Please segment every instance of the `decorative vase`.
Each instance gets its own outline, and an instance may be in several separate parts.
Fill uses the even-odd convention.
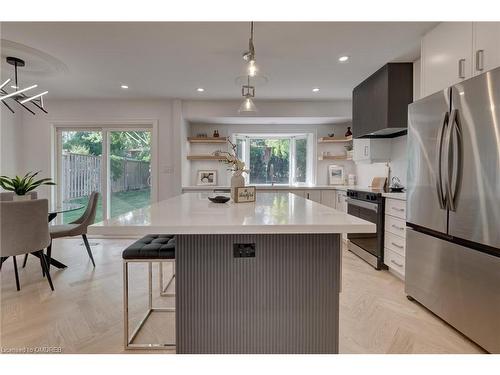
[[[31,194],[22,195],[14,194],[13,197],[13,201],[24,201],[31,200]]]
[[[352,134],[351,127],[348,127],[346,133],[345,132],[345,137],[349,137],[353,135]]]
[[[245,180],[243,176],[241,171],[235,171],[232,176],[231,179],[231,198],[234,202],[235,200],[236,188],[245,186]]]

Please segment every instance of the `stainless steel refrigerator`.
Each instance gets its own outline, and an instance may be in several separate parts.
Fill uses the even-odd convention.
[[[412,103],[409,107],[408,142],[408,163],[406,270],[405,293],[422,304],[489,352],[500,353],[500,67]]]

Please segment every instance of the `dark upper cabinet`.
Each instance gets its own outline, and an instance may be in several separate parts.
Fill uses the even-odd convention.
[[[392,137],[400,135],[406,132],[407,124],[408,105],[413,102],[413,63],[388,63],[381,68],[356,87],[353,91],[352,131],[355,138],[363,138]]]

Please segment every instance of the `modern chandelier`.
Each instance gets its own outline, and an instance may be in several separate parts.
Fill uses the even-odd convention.
[[[7,63],[14,66],[14,81],[10,87],[13,91],[9,93],[6,88],[11,81],[10,78],[0,84],[0,101],[13,113],[15,113],[14,109],[10,106],[14,103],[16,103],[32,114],[36,114],[34,110],[38,109],[48,114],[44,107],[43,96],[49,92],[45,91],[31,96],[24,94],[27,92],[38,87],[38,85],[36,84],[23,88],[20,87],[18,80],[18,67],[22,67],[25,66],[25,60],[10,56],[6,58]],[[28,104],[32,104],[35,108],[28,107]]]
[[[241,92],[242,96],[245,98],[240,107],[238,111],[240,113],[248,113],[257,112],[257,108],[252,100],[255,96],[255,87],[250,84],[250,80],[257,75],[258,69],[256,63],[255,50],[253,38],[254,34],[254,22],[250,22],[250,32],[249,45],[248,50],[243,53],[243,59],[247,64],[247,80],[246,84],[243,84]]]

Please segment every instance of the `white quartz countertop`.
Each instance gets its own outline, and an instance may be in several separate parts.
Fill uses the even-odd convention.
[[[255,185],[257,190],[341,190],[356,189],[356,186],[342,185],[273,185]],[[230,189],[230,186],[186,186],[181,188],[184,192],[197,191],[212,191],[215,189]],[[368,189],[367,187],[364,188]]]
[[[223,204],[212,203],[207,198],[209,194],[205,193],[193,192],[180,195],[90,226],[88,230],[90,234],[110,235],[119,236],[142,235],[154,233],[179,234],[259,234],[270,233],[274,234],[285,233],[374,233],[376,229],[376,225],[369,222],[287,192],[258,192],[257,201],[252,203],[236,203],[230,202]]]

